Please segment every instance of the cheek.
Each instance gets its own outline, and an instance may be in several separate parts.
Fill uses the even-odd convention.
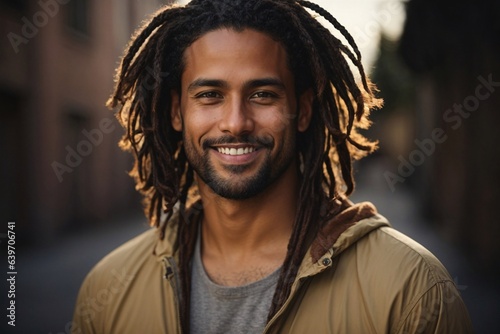
[[[189,136],[194,137],[201,137],[211,129],[215,123],[216,119],[214,114],[206,111],[190,111],[184,113],[183,122],[184,120],[184,127],[185,131]]]
[[[261,123],[262,127],[274,133],[278,134],[282,134],[294,126],[294,120],[295,116],[288,109],[284,108],[283,109],[275,112],[265,113],[261,119]]]

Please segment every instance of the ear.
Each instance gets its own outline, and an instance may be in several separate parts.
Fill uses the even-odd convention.
[[[172,89],[171,94],[171,123],[173,128],[177,131],[181,132],[182,130],[182,119],[180,107],[180,97],[178,93]]]
[[[298,117],[297,128],[300,133],[306,131],[309,126],[312,116],[312,108],[313,104],[314,96],[312,88],[305,90],[300,97],[298,102],[298,113],[299,113]]]

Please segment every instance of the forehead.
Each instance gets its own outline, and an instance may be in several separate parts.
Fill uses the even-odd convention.
[[[282,80],[294,80],[289,70],[286,51],[280,42],[275,41],[272,37],[267,34],[250,29],[239,31],[225,28],[212,31],[203,35],[186,49],[184,55],[184,72],[182,77],[183,85],[188,81],[200,78],[210,78],[224,80],[239,80],[263,77],[276,77]]]

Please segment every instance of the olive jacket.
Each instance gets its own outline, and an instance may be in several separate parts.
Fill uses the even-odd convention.
[[[427,250],[415,241],[393,229],[385,218],[378,214],[370,203],[361,203],[344,210],[322,228],[308,250],[302,262],[288,300],[267,325],[264,333],[444,333],[473,333],[468,313],[453,281],[441,263]],[[181,333],[180,328],[177,297],[178,293],[176,234],[175,224],[170,224],[162,241],[154,229],[149,230],[121,246],[101,260],[87,276],[80,290],[75,309],[71,333],[125,334],[130,333]]]

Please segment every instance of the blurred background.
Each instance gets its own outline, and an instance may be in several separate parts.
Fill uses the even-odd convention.
[[[0,0],[0,235],[2,284],[0,309],[7,309],[7,222],[15,222],[16,242],[16,327],[7,326],[6,316],[0,323],[1,333],[68,333],[78,288],[90,268],[108,252],[147,228],[134,184],[127,174],[132,165],[131,157],[119,150],[117,143],[123,132],[104,104],[112,90],[114,70],[133,31],[157,8],[173,1],[147,0]],[[500,194],[500,150],[496,148],[500,133],[500,0],[408,0],[354,0],[346,2],[324,0],[316,2],[328,9],[351,33],[361,49],[365,66],[386,102],[384,108],[372,114],[374,125],[367,135],[380,140],[380,151],[355,165],[358,183],[353,199],[373,201],[394,226],[424,245],[440,258],[454,279],[468,307],[477,333],[500,333],[500,221],[496,209]]]

